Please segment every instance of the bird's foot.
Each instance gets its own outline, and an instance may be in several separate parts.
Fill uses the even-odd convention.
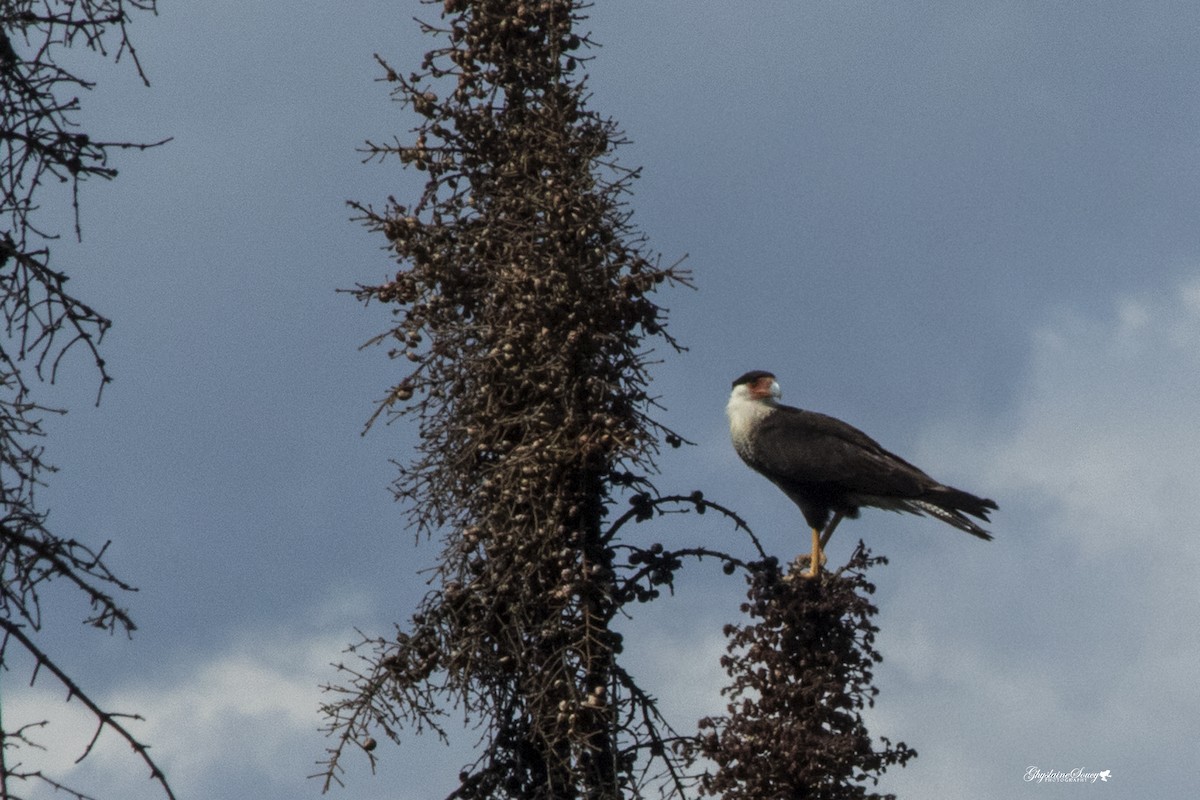
[[[827,560],[823,551],[819,557],[817,566],[813,570],[812,565],[813,558],[811,554],[805,553],[797,555],[793,562],[792,567],[789,571],[789,577],[797,577],[807,580],[818,578]]]

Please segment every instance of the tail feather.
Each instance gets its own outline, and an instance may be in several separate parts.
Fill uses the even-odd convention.
[[[991,534],[965,515],[971,515],[985,522],[989,521],[989,512],[998,508],[997,504],[992,500],[978,497],[967,492],[946,486],[940,486],[921,499],[908,501],[908,505],[916,513],[926,513],[951,525],[985,540],[993,539]]]

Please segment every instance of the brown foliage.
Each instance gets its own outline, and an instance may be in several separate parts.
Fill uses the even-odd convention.
[[[902,742],[893,745],[884,737],[877,751],[861,717],[863,709],[874,705],[873,667],[883,659],[873,646],[877,629],[870,621],[878,609],[867,599],[875,587],[864,578],[866,569],[886,559],[872,557],[861,545],[845,569],[816,581],[796,578],[796,566],[786,576],[773,561],[762,564],[748,575],[749,598],[742,610],[757,621],[739,626],[727,625],[728,653],[721,661],[730,677],[728,716],[700,721],[701,732],[692,754],[712,761],[716,768],[701,781],[704,792],[731,800],[846,800],[881,797],[867,790],[890,765],[903,765],[917,753]]]
[[[428,594],[407,631],[361,644],[365,663],[326,710],[340,739],[329,755],[326,785],[335,778],[346,741],[372,742],[370,728],[397,739],[402,726],[439,728],[440,701],[446,698],[487,729],[483,756],[462,774],[456,796],[564,797],[614,795],[631,780],[640,751],[665,752],[652,704],[616,663],[622,642],[608,623],[649,576],[621,579],[613,527],[605,523],[614,490],[645,488],[658,439],[680,440],[650,419],[645,339],[655,336],[675,345],[662,329],[664,313],[650,296],[659,285],[685,278],[648,255],[619,200],[634,174],[617,166],[610,155],[621,137],[612,123],[587,110],[577,51],[588,43],[572,31],[578,4],[564,0],[446,3],[446,23],[426,29],[449,42],[426,56],[421,71],[405,76],[380,60],[396,97],[422,119],[411,145],[367,145],[370,157],[395,156],[427,175],[425,192],[411,207],[392,200],[384,211],[358,206],[368,227],[385,235],[402,269],[386,284],[360,287],[359,299],[394,304],[398,323],[375,341],[392,345],[390,355],[412,364],[377,413],[414,415],[419,421],[420,452],[394,485],[418,532],[443,536],[444,548]]]
[[[371,419],[413,416],[420,435],[416,456],[402,466],[394,488],[419,536],[439,536],[444,549],[429,576],[430,589],[407,625],[355,644],[324,709],[333,742],[322,765],[325,788],[339,782],[348,746],[360,748],[374,767],[380,735],[399,743],[405,733],[445,735],[444,718],[454,708],[482,730],[478,760],[462,769],[451,798],[612,798],[656,792],[682,798],[697,785],[688,762],[691,738],[677,734],[621,662],[622,640],[611,624],[616,616],[670,588],[686,559],[716,558],[730,573],[753,565],[707,548],[668,549],[620,538],[624,526],[676,510],[718,511],[747,533],[737,516],[700,495],[660,496],[650,482],[659,440],[676,447],[683,440],[653,421],[647,373],[649,346],[655,339],[675,348],[653,293],[663,285],[686,282],[686,275],[649,255],[622,202],[635,172],[618,166],[612,152],[622,139],[614,124],[587,109],[586,79],[577,74],[591,42],[576,31],[582,4],[568,0],[445,0],[443,23],[423,27],[442,42],[408,75],[379,59],[394,96],[420,120],[408,143],[367,144],[367,158],[394,158],[425,175],[425,189],[415,202],[355,206],[368,228],[385,236],[400,268],[389,281],[356,289],[359,300],[391,305],[396,324],[373,340],[407,367]],[[822,631],[833,640],[843,613],[855,620],[862,607],[851,590],[826,596]],[[800,614],[784,593],[765,591],[753,603],[757,614]],[[760,549],[755,581],[766,581],[768,561]],[[777,645],[794,657],[795,643],[762,640],[762,649]],[[858,653],[843,642],[828,657]],[[616,502],[627,493],[628,509],[617,514]]]

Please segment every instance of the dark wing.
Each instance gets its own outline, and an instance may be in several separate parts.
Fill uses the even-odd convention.
[[[985,540],[993,537],[963,514],[970,514],[987,522],[989,512],[997,507],[993,501],[941,484],[915,466],[887,450],[863,432],[836,418],[787,406],[779,406],[761,422],[755,466],[779,486],[800,506],[811,526],[822,528],[832,510],[854,515],[858,507],[865,505],[917,514],[928,514]]]
[[[797,486],[808,486],[828,492],[914,499],[938,484],[921,470],[885,449],[860,430],[833,417],[788,406],[778,406],[775,411],[760,422],[755,451],[756,466],[773,478]]]

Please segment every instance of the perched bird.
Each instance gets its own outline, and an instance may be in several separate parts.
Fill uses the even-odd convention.
[[[805,577],[816,577],[823,559],[823,549],[843,517],[857,518],[861,507],[867,506],[934,517],[987,541],[993,537],[966,515],[988,522],[988,513],[998,508],[995,502],[943,484],[887,450],[858,429],[833,417],[780,404],[781,390],[772,372],[750,371],[735,380],[727,407],[733,446],[744,462],[777,485],[801,510],[812,532],[812,557]]]

